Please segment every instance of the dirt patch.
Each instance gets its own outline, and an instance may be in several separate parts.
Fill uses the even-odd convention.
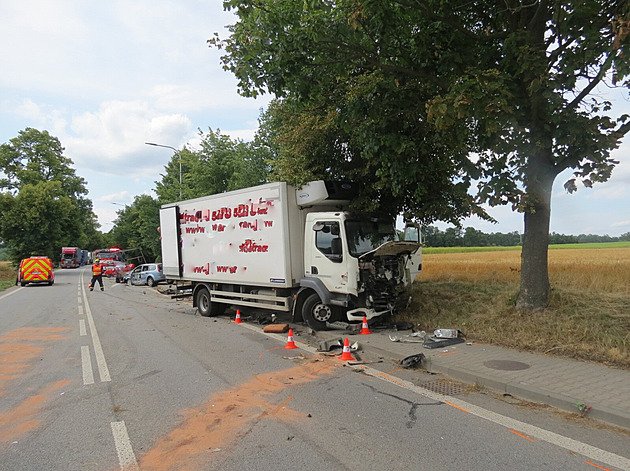
[[[36,394],[29,397],[13,409],[0,414],[0,443],[18,440],[21,436],[39,425],[40,421],[36,417],[41,405],[50,399],[53,393],[70,383],[70,380],[59,381],[45,387]]]
[[[35,359],[39,358],[46,347],[47,342],[61,340],[67,338],[58,333],[68,328],[21,328],[10,332],[0,338],[0,397],[4,395],[6,390],[11,382],[24,376],[32,367]],[[39,391],[27,398],[16,407],[10,410],[0,410],[0,443],[18,440],[21,436],[39,425],[39,420],[35,417],[42,404],[48,400],[55,391],[69,383],[68,379],[44,387]]]
[[[10,382],[20,377],[31,368],[33,360],[41,355],[41,353],[45,348],[44,342],[63,340],[67,338],[58,333],[70,329],[66,328],[21,328],[10,332],[5,335],[0,337],[0,397],[5,394],[5,390]]]
[[[204,405],[197,409],[185,411],[183,423],[167,436],[158,440],[155,446],[142,457],[139,464],[142,470],[164,471],[175,469],[184,471],[196,469],[195,463],[203,454],[228,447],[238,439],[244,436],[260,421],[266,419],[289,421],[307,419],[306,415],[287,408],[293,396],[288,392],[330,374],[341,365],[334,359],[326,359],[322,361],[312,361],[284,370],[256,376],[250,381],[234,389],[221,392],[211,397]]]

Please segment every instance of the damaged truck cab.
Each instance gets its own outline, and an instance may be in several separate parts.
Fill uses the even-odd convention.
[[[361,321],[364,317],[371,319],[393,311],[396,301],[412,282],[421,268],[421,244],[419,228],[410,224],[405,231],[405,240],[399,242],[393,220],[355,214],[348,211],[347,207],[354,193],[352,185],[333,182],[314,181],[297,190],[280,182],[164,205],[160,211],[160,229],[162,236],[162,256],[166,278],[183,281],[201,315],[209,316],[222,314],[227,306],[246,306],[291,312],[295,321],[303,321],[316,330],[326,329],[327,323],[338,321]]]
[[[304,261],[305,273],[300,282],[301,288],[297,295],[293,313],[296,320],[303,320],[314,329],[323,329],[327,322],[344,321],[360,321],[365,317],[369,319],[392,312],[397,299],[414,279],[411,270],[415,254],[420,255],[420,241],[396,241],[396,232],[392,221],[375,218],[357,217],[348,212],[310,213],[306,218]]]

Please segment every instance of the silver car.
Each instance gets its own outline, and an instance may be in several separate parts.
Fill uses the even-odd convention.
[[[163,272],[161,263],[151,263],[147,264],[143,264],[138,266],[129,273],[129,283],[132,285],[146,285],[150,287],[157,285],[158,283],[166,281],[166,278]]]

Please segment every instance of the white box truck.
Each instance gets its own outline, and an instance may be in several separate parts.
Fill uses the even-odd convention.
[[[397,241],[394,222],[347,211],[347,205],[355,193],[352,184],[334,182],[314,181],[297,190],[283,182],[279,182],[163,205],[160,211],[160,226],[163,270],[168,280],[179,280],[193,297],[193,304],[203,316],[221,315],[227,306],[244,306],[291,312],[295,322],[305,322],[315,330],[325,329],[327,324],[336,321],[361,321],[364,316],[369,319],[392,312],[396,300],[412,282],[421,267],[421,240],[418,225],[409,225],[405,231],[405,241]]]

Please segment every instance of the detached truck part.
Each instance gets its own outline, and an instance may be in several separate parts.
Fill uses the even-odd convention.
[[[341,321],[361,321],[364,316],[370,319],[393,311],[396,300],[412,282],[421,268],[421,242],[418,227],[411,224],[404,233],[414,240],[396,241],[394,221],[352,214],[345,209],[355,193],[352,184],[334,182],[314,181],[297,190],[282,181],[165,205],[159,210],[163,269],[167,279],[185,282],[193,297],[193,304],[203,316],[221,315],[229,305],[244,306],[291,312],[295,322],[303,321],[316,330],[325,329],[328,322]]]

